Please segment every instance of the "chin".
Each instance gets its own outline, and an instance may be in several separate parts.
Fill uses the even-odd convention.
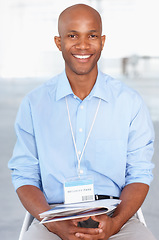
[[[76,71],[74,72],[78,75],[86,75],[90,72],[80,71]]]
[[[82,69],[74,69],[74,73],[76,73],[78,75],[86,75],[90,73],[93,69],[94,68],[88,69],[80,68]]]

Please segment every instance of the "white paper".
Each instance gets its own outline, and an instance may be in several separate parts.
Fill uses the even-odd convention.
[[[111,214],[113,210],[114,211],[118,204],[120,204],[121,200],[115,199],[105,199],[101,200],[89,202],[86,202],[70,204],[61,204],[48,211],[41,213],[40,216],[43,220],[40,222],[42,223],[46,222],[59,221],[71,219],[79,218],[88,216],[104,214],[105,213],[109,215],[110,212]]]

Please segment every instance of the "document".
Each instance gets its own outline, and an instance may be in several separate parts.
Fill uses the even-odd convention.
[[[40,216],[42,219],[43,220],[39,223],[45,223],[49,222],[67,220],[74,219],[91,216],[96,215],[107,214],[108,216],[112,214],[117,206],[119,203],[120,205],[121,200],[115,199],[101,199],[103,200],[92,201],[79,203],[69,204],[60,204],[51,209],[51,210],[41,213]]]

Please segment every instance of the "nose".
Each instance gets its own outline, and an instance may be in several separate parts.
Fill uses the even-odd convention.
[[[89,44],[89,39],[85,37],[81,37],[83,38],[79,38],[78,42],[76,44],[76,48],[79,49],[83,50],[88,49],[89,49],[90,45]]]

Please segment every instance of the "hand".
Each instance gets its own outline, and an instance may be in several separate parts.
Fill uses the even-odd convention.
[[[77,226],[78,225],[71,220],[66,220],[68,221],[62,221],[52,222],[44,224],[49,231],[59,236],[61,239],[66,240],[71,240],[69,239],[74,240],[75,238],[75,234]]]
[[[84,221],[88,219],[89,218],[80,218],[82,219],[72,220],[62,221],[52,222],[44,224],[49,231],[54,233],[60,237],[61,239],[66,240],[79,240],[78,234],[77,233],[83,234],[91,236],[98,235],[102,230],[98,228],[94,229],[95,228],[82,228],[77,226],[79,221]]]
[[[101,239],[107,240],[109,237],[118,232],[118,231],[115,230],[115,224],[114,219],[109,217],[105,214],[97,216],[95,216],[90,217],[95,221],[99,222],[99,227],[98,225],[99,232],[96,231],[95,235],[92,230],[91,232],[92,229],[89,229],[88,232],[84,231],[78,232],[74,235],[80,239],[89,240],[97,240]]]

